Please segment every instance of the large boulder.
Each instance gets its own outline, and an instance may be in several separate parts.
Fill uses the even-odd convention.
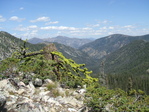
[[[54,84],[54,82],[53,81],[49,79],[45,79],[44,82],[46,84]]]

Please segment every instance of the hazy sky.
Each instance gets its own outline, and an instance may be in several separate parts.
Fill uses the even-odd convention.
[[[0,30],[5,31],[14,35],[20,38],[27,39],[34,37],[45,38],[50,37],[54,37],[59,35],[71,37],[84,38],[98,38],[112,34],[118,33],[122,34],[131,35],[142,35],[149,34],[149,0],[0,0]]]

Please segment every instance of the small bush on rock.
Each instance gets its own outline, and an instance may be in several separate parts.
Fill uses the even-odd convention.
[[[57,88],[57,83],[50,83],[45,86],[49,89],[47,90],[51,91],[53,89]]]

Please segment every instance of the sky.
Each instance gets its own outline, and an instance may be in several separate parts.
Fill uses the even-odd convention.
[[[149,0],[0,0],[0,31],[5,31],[19,38],[25,39],[29,39],[34,37],[41,38],[46,38],[60,36],[65,36],[73,38],[73,37],[78,38],[99,38],[113,34],[119,34],[132,35],[132,36],[149,34]]]

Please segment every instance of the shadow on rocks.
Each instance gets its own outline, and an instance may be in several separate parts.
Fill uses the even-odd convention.
[[[0,95],[0,112],[7,112],[7,109],[5,107],[6,101],[6,97],[4,95]]]

